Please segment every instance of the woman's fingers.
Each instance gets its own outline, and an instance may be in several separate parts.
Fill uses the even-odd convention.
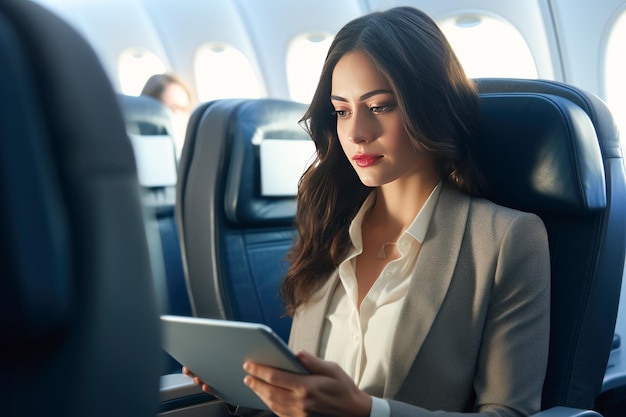
[[[182,369],[182,373],[188,376],[193,377],[195,376],[187,367],[183,366]]]
[[[294,417],[299,416],[304,416],[308,414],[305,410],[308,410],[307,398],[287,388],[273,385],[262,379],[249,375],[244,378],[244,383],[265,403],[272,412],[281,417],[286,416]],[[269,378],[275,381],[278,379]]]
[[[325,375],[325,376],[336,377],[343,372],[337,363],[325,361],[303,350],[297,353],[297,357],[303,366],[312,374]]]
[[[187,368],[188,367],[183,366],[182,371],[182,373],[192,378],[192,381],[193,379],[195,385],[200,386],[203,391],[207,393],[215,396],[215,395],[211,389],[211,387],[203,381]]]
[[[193,379],[194,383],[197,385],[202,385],[203,383],[194,373],[190,371],[187,367],[183,366],[182,371],[183,374]]]
[[[302,351],[298,356],[302,363],[311,373],[306,375],[297,374],[250,362],[244,363],[244,369],[248,374],[244,379],[244,383],[250,388],[278,415],[306,415],[315,414],[368,416],[371,406],[371,397],[358,389],[350,377],[335,363],[322,360]]]

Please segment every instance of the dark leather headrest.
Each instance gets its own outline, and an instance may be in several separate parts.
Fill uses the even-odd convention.
[[[551,94],[528,92],[505,92],[481,93],[482,132],[480,138],[480,165],[488,180],[488,196],[498,203],[533,212],[555,212],[577,214],[583,214],[606,207],[605,179],[602,159],[595,128],[588,114],[578,105],[567,98]]]
[[[610,111],[605,102],[594,95],[586,93],[571,85],[551,80],[531,79],[496,78],[480,78],[475,80],[481,93],[533,93],[548,94],[565,98],[580,107],[589,117],[595,128],[601,151],[604,159],[611,158],[622,158],[622,153],[618,129]]]
[[[295,215],[296,205],[295,195],[271,196],[263,195],[261,191],[261,166],[260,149],[264,140],[298,141],[310,141],[310,137],[298,123],[307,108],[305,104],[273,99],[245,100],[235,112],[228,134],[232,139],[229,170],[227,174],[224,200],[226,217],[231,221],[241,226],[292,224]],[[281,169],[280,163],[271,169]]]
[[[118,98],[125,120],[127,131],[130,134],[145,135],[172,135],[171,115],[166,106],[158,100],[148,96],[134,96],[118,94]]]

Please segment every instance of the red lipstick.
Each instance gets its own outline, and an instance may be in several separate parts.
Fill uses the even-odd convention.
[[[352,157],[352,158],[359,167],[368,167],[373,165],[379,161],[383,157],[379,155],[367,154],[357,154]]]

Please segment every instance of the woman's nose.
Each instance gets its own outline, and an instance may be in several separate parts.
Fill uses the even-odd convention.
[[[363,135],[349,135],[348,138],[349,141],[355,144],[362,143],[366,143],[370,142],[370,139]]]
[[[372,141],[374,136],[374,127],[371,120],[367,117],[368,115],[361,112],[357,113],[355,112],[351,121],[352,122],[348,133],[348,140],[355,144],[360,143],[368,143]]]

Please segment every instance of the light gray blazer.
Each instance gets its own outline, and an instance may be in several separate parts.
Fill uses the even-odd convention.
[[[394,338],[391,359],[383,397],[390,400],[391,416],[452,416],[457,412],[474,412],[486,416],[515,416],[526,415],[539,411],[548,354],[549,330],[550,268],[547,235],[541,219],[535,215],[501,207],[487,200],[468,196],[446,183],[442,190],[418,258]],[[307,304],[300,307],[294,317],[289,344],[294,351],[303,350],[318,354],[321,334],[327,307],[339,277],[336,272]],[[443,410],[447,413],[434,413],[428,410]]]

